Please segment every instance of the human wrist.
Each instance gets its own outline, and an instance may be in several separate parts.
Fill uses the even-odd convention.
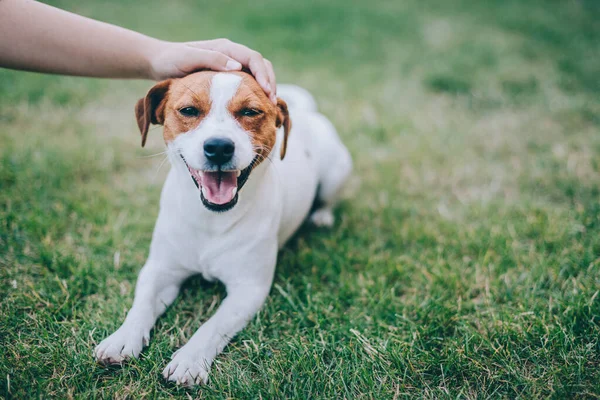
[[[163,67],[162,64],[164,62],[163,58],[163,54],[172,43],[148,37],[148,42],[143,47],[142,53],[143,65],[141,78],[152,80],[159,80],[163,79],[162,74]]]

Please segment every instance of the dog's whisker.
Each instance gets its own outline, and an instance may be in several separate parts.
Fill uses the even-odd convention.
[[[156,170],[155,173],[154,177],[156,177],[158,174],[160,170],[165,163],[167,161],[169,157],[167,155],[162,161],[161,163]]]
[[[162,127],[162,125],[158,125],[151,127],[149,130],[149,132],[153,131],[157,129],[161,129]]]
[[[271,150],[271,149],[265,146],[258,145],[254,145],[253,148],[254,151],[261,161],[268,160],[274,167],[275,165],[270,157],[272,153],[273,152],[269,152],[267,155],[259,153],[260,150],[264,150],[265,152]]]
[[[166,154],[168,154],[168,151],[164,151],[155,154],[147,155],[136,157],[142,159],[150,158]]]

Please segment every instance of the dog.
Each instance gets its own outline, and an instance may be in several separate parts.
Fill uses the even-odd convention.
[[[118,364],[138,355],[147,344],[155,321],[175,299],[184,280],[198,273],[208,280],[220,280],[226,287],[227,295],[218,309],[174,355],[162,373],[166,379],[185,386],[206,383],[213,360],[259,310],[265,301],[272,285],[278,251],[307,218],[318,226],[331,226],[334,222],[333,208],[339,200],[340,192],[352,169],[351,157],[328,119],[317,112],[316,103],[310,94],[302,88],[291,85],[278,85],[279,98],[276,105],[271,102],[251,75],[244,72],[220,72],[204,71],[158,83],[134,107],[144,147],[150,124],[164,125],[163,135],[171,168],[162,190],[159,213],[153,234],[148,259],[139,274],[133,304],[120,328],[100,343],[94,350],[95,359],[103,365]]]

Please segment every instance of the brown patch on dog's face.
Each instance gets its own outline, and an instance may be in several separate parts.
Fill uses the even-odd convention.
[[[190,131],[197,127],[209,113],[211,108],[210,91],[210,84],[215,72],[206,71],[201,73],[192,74],[180,79],[174,80],[170,87],[164,113],[164,129],[163,136],[166,144],[173,140],[178,135]]]
[[[145,143],[147,134],[150,123],[164,125],[163,136],[166,144],[173,141],[178,135],[195,129],[211,111],[211,82],[216,72],[208,71],[202,71],[187,76],[183,78],[164,81],[159,83],[152,88],[144,99],[140,99],[136,105],[136,115],[139,127],[142,134],[142,147]],[[284,139],[281,150],[281,159],[285,156],[288,135],[291,126],[286,103],[279,98],[277,106],[273,105],[256,81],[251,75],[243,72],[233,72],[242,78],[237,91],[227,105],[229,113],[249,135],[254,148],[258,156],[257,165],[269,155],[276,142],[276,129],[284,125]]]
[[[282,124],[277,125],[277,109],[268,98],[262,89],[254,79],[249,74],[241,73],[237,74],[241,76],[242,80],[236,93],[228,104],[227,108],[230,113],[244,130],[250,135],[253,146],[258,156],[257,165],[269,155],[276,142],[276,128]]]
[[[189,131],[197,127],[210,111],[211,106],[210,97],[210,82],[215,72],[208,71],[200,73],[192,74],[180,79],[171,79],[160,82],[150,89],[145,98],[138,100],[135,111],[138,124],[142,137],[142,148],[145,144],[150,123],[164,125],[163,136],[165,143],[169,143],[178,135]]]

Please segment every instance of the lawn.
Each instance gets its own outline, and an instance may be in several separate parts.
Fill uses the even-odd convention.
[[[69,78],[0,70],[0,398],[276,398],[600,398],[600,4],[594,0],[460,0],[430,1],[260,0],[251,2],[175,0],[170,2],[151,0],[84,2],[72,0],[53,3],[60,7],[170,40],[227,37],[254,47],[274,62],[279,81],[299,83],[313,92],[323,113],[331,118],[354,157],[355,171],[333,230],[306,227],[281,251],[273,289],[264,308],[214,362],[210,384],[190,391],[165,383],[160,375],[169,358],[211,314],[225,295],[223,287],[194,278],[158,323],[141,358],[119,369],[96,365],[91,354],[96,344],[119,326],[132,302],[136,275],[144,261],[158,209],[159,193],[169,165],[162,165],[160,128],[150,131],[148,148],[141,149],[132,107],[152,83]]]

